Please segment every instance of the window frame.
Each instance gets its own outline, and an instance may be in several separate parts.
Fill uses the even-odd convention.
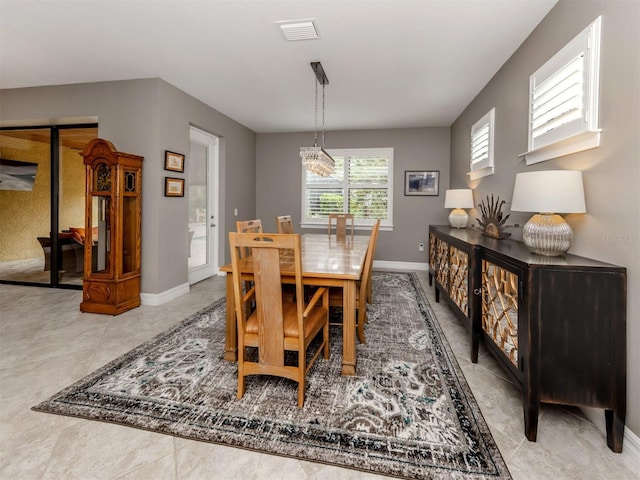
[[[394,151],[393,147],[373,147],[371,148],[357,148],[325,149],[333,157],[344,157],[343,170],[344,168],[343,181],[338,183],[334,182],[324,185],[329,188],[340,188],[344,189],[344,204],[343,211],[346,212],[349,204],[349,197],[348,190],[351,188],[362,188],[363,184],[348,184],[348,161],[349,157],[385,156],[388,161],[388,173],[386,185],[376,184],[376,188],[385,188],[387,191],[387,218],[381,220],[380,227],[393,228],[393,159]],[[301,228],[326,228],[328,220],[328,218],[316,218],[306,217],[306,196],[307,190],[306,175],[306,171],[303,167],[301,170]],[[354,219],[355,229],[370,229],[374,224],[376,219]],[[322,187],[322,184],[316,183],[312,187]]]
[[[470,156],[469,173],[467,174],[471,180],[480,178],[494,174],[494,156],[495,134],[495,107],[494,107],[472,125],[470,135],[470,148],[469,152]],[[477,135],[485,129],[487,129],[487,152],[486,157],[479,161],[474,162],[474,148],[479,141],[484,135]]]
[[[598,128],[601,22],[601,15],[588,26],[530,76],[529,85],[528,146],[528,151],[518,156],[525,158],[526,164],[530,165],[554,158],[598,147],[602,130]],[[534,113],[544,104],[544,100],[537,103],[535,95],[547,82],[563,72],[565,68],[582,56],[577,72],[582,70],[581,81],[582,94],[580,98],[580,108],[576,111],[580,115],[570,121],[559,125],[537,136],[534,131]],[[569,79],[558,84],[571,88]],[[571,99],[578,100],[573,95]]]

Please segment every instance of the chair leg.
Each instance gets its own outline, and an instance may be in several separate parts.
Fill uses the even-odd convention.
[[[238,375],[237,399],[241,399],[244,395],[245,391],[245,378],[244,371],[245,349],[243,343],[238,350],[237,368],[238,370],[237,377]]]
[[[330,356],[330,352],[329,331],[329,324],[327,320],[323,328],[324,353],[324,358],[329,360]]]
[[[242,399],[243,396],[245,392],[245,378],[244,376],[239,374],[238,377],[237,400]]]
[[[298,357],[298,407],[303,409],[305,394],[305,388],[306,366],[306,352],[303,348],[302,351],[299,351]]]
[[[357,333],[360,344],[365,344],[364,327],[365,322],[366,324],[366,303],[365,306],[358,308],[357,313]]]

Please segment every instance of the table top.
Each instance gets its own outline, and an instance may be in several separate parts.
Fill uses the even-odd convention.
[[[356,235],[352,237],[348,235],[343,239],[338,240],[335,235],[329,236],[325,234],[303,234],[301,238],[301,248],[303,276],[311,276],[321,278],[327,278],[360,279],[370,237],[366,235]],[[242,260],[240,266],[241,270],[252,271],[252,265],[251,256]],[[281,262],[281,269],[286,275],[288,262],[283,258]],[[219,269],[225,272],[231,272],[231,264],[227,264]]]

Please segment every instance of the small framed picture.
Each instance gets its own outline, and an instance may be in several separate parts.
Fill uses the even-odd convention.
[[[165,162],[164,169],[169,171],[173,171],[183,173],[184,171],[184,167],[185,155],[165,150]]]
[[[170,197],[184,197],[184,184],[185,180],[178,178],[165,177],[165,196]]]
[[[439,171],[435,170],[430,171],[405,171],[405,187],[404,196],[439,196]]]

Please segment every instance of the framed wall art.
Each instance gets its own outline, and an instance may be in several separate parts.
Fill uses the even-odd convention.
[[[165,162],[164,169],[169,171],[173,171],[183,173],[184,171],[184,167],[185,155],[165,150]]]
[[[405,171],[405,187],[404,196],[439,196],[439,171],[435,170],[428,170],[426,171]]]
[[[184,184],[185,180],[178,178],[165,177],[165,196],[170,197],[184,197]]]

